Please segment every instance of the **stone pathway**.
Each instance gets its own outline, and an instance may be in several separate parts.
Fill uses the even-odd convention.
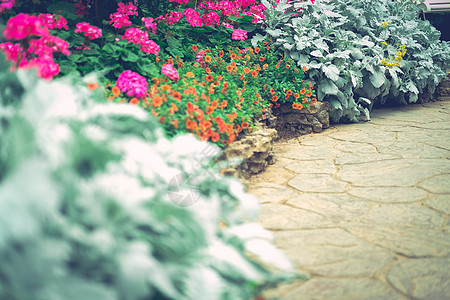
[[[266,228],[274,232],[275,244],[291,258],[297,269],[308,274],[310,279],[306,281],[298,280],[266,292],[267,299],[276,298],[285,300],[334,299],[422,299],[433,300],[450,299],[450,105],[450,101],[440,101],[421,105],[412,105],[408,107],[374,110],[371,122],[337,125],[321,133],[304,136],[275,144],[276,163],[262,173],[252,177],[248,184],[248,191],[259,198],[262,204],[259,222]]]

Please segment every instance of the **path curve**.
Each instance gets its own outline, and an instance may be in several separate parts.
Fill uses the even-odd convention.
[[[274,232],[275,244],[291,258],[297,269],[306,272],[311,278],[307,281],[299,280],[279,287],[266,293],[267,300],[273,297],[285,300],[334,299],[430,299],[437,300],[450,298],[450,100],[397,108],[381,109],[373,111],[371,121],[357,124],[339,124],[321,133],[308,135],[282,142],[276,142],[274,147],[277,161],[264,172],[251,178],[247,190],[262,201],[259,223]]]

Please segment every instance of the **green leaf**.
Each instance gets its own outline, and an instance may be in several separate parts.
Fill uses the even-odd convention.
[[[329,95],[337,95],[337,94],[339,90],[337,86],[329,79],[325,79],[319,82],[319,88],[324,94]]]
[[[326,76],[327,77],[332,80],[335,81],[337,81],[339,77],[339,73],[340,73],[338,69],[335,65],[331,65],[327,66],[326,65],[322,65],[322,70]]]
[[[137,62],[139,60],[139,56],[134,53],[130,51],[125,53],[128,53],[124,56],[122,56],[122,59],[125,61],[133,62]]]
[[[380,88],[384,83],[386,79],[385,74],[384,76],[384,71],[379,69],[380,70],[378,70],[370,76],[370,80],[372,84],[375,88]]]
[[[322,58],[324,57],[321,51],[319,50],[315,50],[311,52],[310,55],[316,57],[322,57]]]

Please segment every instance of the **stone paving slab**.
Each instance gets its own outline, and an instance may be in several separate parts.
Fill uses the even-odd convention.
[[[422,299],[431,300],[450,299],[450,101],[441,101],[427,104],[378,110],[373,111],[371,121],[357,124],[339,124],[321,133],[308,135],[277,143],[274,147],[277,162],[262,173],[251,178],[248,183],[248,191],[258,197],[262,202],[259,221],[264,227],[274,232],[275,244],[285,251],[299,271],[307,273],[311,279],[306,281],[300,280],[282,285],[265,293],[267,299],[300,300],[307,299]]]

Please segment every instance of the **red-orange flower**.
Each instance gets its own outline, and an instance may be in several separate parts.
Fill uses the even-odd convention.
[[[164,91],[170,91],[171,89],[170,85],[164,84],[161,86],[161,90]]]
[[[211,62],[212,60],[211,56],[208,56],[208,55],[204,57],[205,62]]]
[[[207,75],[206,77],[206,81],[209,82],[213,81],[213,76],[211,75]]]
[[[233,66],[229,65],[227,65],[226,69],[229,73],[230,72],[233,70]]]
[[[220,138],[220,135],[216,132],[214,132],[211,137],[211,139],[213,142],[217,142]]]
[[[249,128],[249,124],[248,123],[244,121],[244,123],[243,121],[241,125],[243,129],[245,129]]]
[[[294,93],[290,90],[287,90],[286,93],[286,95],[290,95],[289,96],[293,94]]]
[[[250,68],[246,67],[245,67],[243,71],[246,75],[247,74],[251,71]]]
[[[302,95],[305,95],[306,91],[305,87],[304,89],[303,87],[300,91],[301,96]]]
[[[259,61],[263,62],[265,59],[265,58],[261,56],[260,58],[259,56]]]
[[[236,59],[237,57],[238,56],[234,53],[231,53],[230,58],[232,59]]]
[[[119,88],[117,86],[113,86],[112,89],[111,89],[114,96],[117,97],[119,96],[121,92]]]
[[[219,57],[223,57],[224,56],[224,52],[222,49],[219,53]]]
[[[311,103],[316,103],[317,101],[317,99],[316,98],[312,98],[311,101]]]
[[[260,52],[260,48],[258,47],[257,46],[254,50],[254,51],[256,54]]]
[[[272,95],[275,94],[275,90],[272,88],[271,87],[270,92]]]
[[[189,78],[195,77],[195,74],[192,72],[187,72],[186,75],[186,77],[191,77]]]
[[[172,94],[173,98],[179,101],[181,101],[181,97],[182,97],[181,93],[177,91],[174,91]]]
[[[87,83],[87,86],[89,90],[94,90],[98,88],[99,86],[97,82],[93,83]]]
[[[312,95],[312,91],[310,90],[308,90],[306,94],[307,97],[311,97]]]
[[[252,74],[253,77],[257,77],[258,73],[257,71],[253,71]]]
[[[195,45],[193,45],[192,48],[193,51],[197,51],[198,47]]]
[[[278,100],[278,96],[277,95],[273,95],[272,97],[272,101],[275,102]]]
[[[304,65],[303,68],[304,72],[307,72],[307,69]]]
[[[297,98],[301,98],[300,97],[299,93],[294,93],[294,98],[299,99]]]
[[[263,65],[263,69],[266,70],[268,68],[268,64],[267,63]]]
[[[139,99],[135,97],[134,97],[130,99],[129,104],[133,105],[137,105],[139,103]]]
[[[157,107],[159,107],[163,102],[163,101],[162,97],[158,96],[154,96],[156,97],[153,97],[152,101],[154,106]]]

